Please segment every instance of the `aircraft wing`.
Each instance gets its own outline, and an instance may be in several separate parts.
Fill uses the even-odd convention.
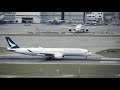
[[[96,28],[96,26],[87,26],[85,27],[91,29],[92,28]]]
[[[38,54],[43,54],[45,56],[54,56],[54,54],[52,53],[40,53]]]
[[[73,29],[77,27],[75,26],[58,26],[61,27],[68,29]],[[83,26],[88,29],[96,28],[98,26]]]
[[[58,59],[63,57],[63,54],[62,53],[54,52],[46,52],[40,53],[42,52],[38,53],[32,52],[29,48],[28,51],[37,55],[40,56],[50,57],[54,57]]]
[[[62,27],[67,29],[71,29],[76,27],[66,26],[59,26],[57,27]]]
[[[50,56],[54,56],[55,53],[35,53],[38,55]],[[34,53],[36,52],[31,51],[33,50],[28,49],[29,52]]]

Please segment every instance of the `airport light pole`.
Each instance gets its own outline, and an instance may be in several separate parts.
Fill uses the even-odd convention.
[[[120,11],[118,17],[119,15],[119,25],[120,23]]]
[[[61,20],[64,20],[64,12],[61,12]]]
[[[69,14],[69,19],[71,24],[71,11]]]
[[[54,18],[54,11],[53,13],[53,20]]]
[[[78,67],[78,74],[80,77],[80,64]]]
[[[85,18],[86,12],[83,12],[83,22],[85,25]]]

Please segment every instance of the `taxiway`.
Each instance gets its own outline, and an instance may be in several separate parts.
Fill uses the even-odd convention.
[[[120,65],[120,58],[99,58],[101,57],[97,58],[92,58],[84,59],[84,57],[82,58],[77,57],[79,58],[69,58],[71,57],[67,58],[66,58],[58,60],[48,59],[37,57],[31,57],[33,58],[29,57],[19,57],[11,56],[5,57],[7,56],[4,56],[0,57],[0,63],[7,63],[11,64],[9,63],[13,64],[17,63],[15,64],[86,64],[101,65]]]

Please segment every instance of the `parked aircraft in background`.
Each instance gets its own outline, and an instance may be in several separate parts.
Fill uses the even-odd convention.
[[[65,20],[61,20],[57,18],[55,18],[47,21],[52,24],[60,24],[65,22]]]
[[[79,24],[72,30],[72,28],[69,29],[70,32],[88,32],[88,29],[85,25]]]
[[[0,16],[0,21],[4,20],[5,18],[5,16],[3,15]]]
[[[93,26],[91,27],[92,26],[89,27],[85,25],[81,24],[77,24],[79,25],[76,25],[75,29],[74,27],[66,26],[60,26],[68,29],[69,29],[69,32],[76,33],[82,33],[89,32],[90,28],[95,28]]]

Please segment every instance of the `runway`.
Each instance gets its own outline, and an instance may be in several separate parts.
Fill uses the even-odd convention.
[[[91,31],[89,32],[94,32],[95,35],[94,35],[90,33],[86,33],[76,34],[72,36],[69,35],[61,36],[57,34],[56,36],[54,35],[47,35],[45,36],[41,34],[37,35],[39,32],[59,32],[59,33],[63,32],[67,33],[70,31],[67,29],[63,27],[69,26],[67,25],[55,25],[37,24],[32,24],[29,26],[24,26],[24,24],[6,24],[0,26],[0,46],[3,47],[8,47],[8,45],[5,39],[5,36],[9,36],[21,47],[36,47],[53,48],[80,48],[87,49],[94,53],[95,53],[102,50],[109,49],[119,49],[120,45],[120,35],[116,35],[119,34],[120,34],[120,27],[118,26],[109,25],[107,26],[89,26],[93,28],[89,30]],[[120,64],[119,58],[114,59],[106,58],[101,57],[89,58],[86,60],[83,58],[81,58],[67,57],[61,60],[46,60],[45,58],[37,57],[25,57],[17,56],[13,54],[11,54],[9,58],[9,56],[1,57],[0,55],[0,63],[12,62],[21,63],[33,63],[42,64],[46,63],[51,64],[55,63],[66,64],[70,63],[70,64],[74,63],[72,64]],[[27,32],[31,32],[35,35],[21,36],[23,34],[30,34]],[[111,33],[115,33],[114,34],[110,36],[105,34],[105,32]],[[18,36],[13,36],[10,34],[18,34]],[[103,33],[106,35],[101,35],[101,33]]]
[[[109,49],[119,49],[120,45],[120,27],[118,26],[114,26],[110,25],[106,26],[88,26],[93,28],[90,29],[90,32],[92,33],[77,33],[73,34],[67,32],[69,32],[69,30],[63,27],[72,26],[70,25],[55,25],[37,24],[32,24],[29,26],[24,26],[24,24],[6,24],[0,26],[0,46],[3,47],[8,47],[8,45],[5,39],[5,36],[9,36],[10,37],[21,47],[37,47],[52,48],[80,48],[87,49],[94,53],[98,52],[102,50]],[[57,32],[60,34],[52,33],[54,34],[48,32]],[[67,34],[61,34],[62,32],[64,32]],[[46,32],[44,33],[38,33],[40,32]],[[93,32],[95,33],[93,35],[92,31]],[[114,33],[115,34],[110,34],[110,33]],[[108,34],[105,33],[108,32]],[[31,34],[32,33],[34,34]]]
[[[63,27],[71,27],[71,25],[56,25],[36,24],[32,24],[29,26],[24,26],[24,24],[3,24],[5,25],[0,25],[0,47],[8,47],[8,45],[5,39],[5,35],[10,37],[21,47],[34,47],[55,48],[82,48],[87,49],[94,53],[104,50],[109,49],[119,49],[120,47],[120,26],[107,25],[105,26],[89,26],[93,28],[89,29],[90,33],[69,33],[69,29]],[[55,60],[51,59],[51,60],[43,58],[44,57],[28,56],[22,55],[15,53],[4,53],[6,54],[1,53],[0,56],[0,77],[10,78],[19,77],[64,77],[62,76],[71,77],[75,76],[80,77],[100,77],[113,78],[120,77],[120,58],[110,58],[98,56],[96,55],[92,57],[88,57],[88,59],[85,59],[85,57],[64,57],[64,59],[59,60]]]
[[[76,57],[78,58],[72,58],[74,57],[70,58],[71,57],[67,58],[69,57],[62,59],[57,60],[53,59],[55,60],[51,59],[52,60],[48,59],[39,57],[31,57],[33,58],[29,57],[22,57],[8,56],[7,57],[5,56],[1,57],[0,58],[0,63],[6,63],[11,64],[9,63],[14,64],[88,64],[103,65],[120,65],[120,58],[87,58],[89,59],[80,58]]]

